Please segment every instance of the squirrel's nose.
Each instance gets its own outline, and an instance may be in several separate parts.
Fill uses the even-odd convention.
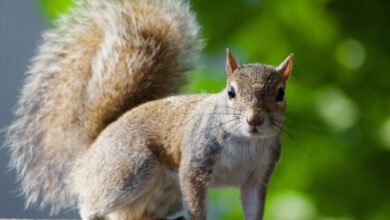
[[[250,126],[254,126],[253,127],[262,125],[264,121],[264,118],[262,117],[250,117],[252,118],[247,118],[247,122]]]

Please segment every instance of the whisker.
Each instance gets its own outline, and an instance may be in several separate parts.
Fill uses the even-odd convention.
[[[242,127],[242,124],[238,122],[237,125],[239,126],[236,126],[236,128],[233,133],[235,135],[239,132]]]
[[[241,116],[241,114],[231,113],[217,112],[213,112],[215,113],[209,113],[212,115],[226,115],[226,116],[230,115],[235,116]]]
[[[219,114],[234,115],[240,115],[242,114],[230,112],[212,112],[209,114]]]
[[[238,109],[234,107],[223,104],[219,104],[211,102],[207,102],[203,101],[203,103],[210,104],[212,106],[217,106],[226,108],[234,110],[238,112],[240,112],[240,109]]]
[[[216,126],[214,128],[222,126],[235,121],[239,120],[239,118],[233,118],[233,119],[223,122]]]
[[[287,115],[285,119],[286,119],[287,122],[295,125],[299,125],[300,127],[314,129],[321,131],[327,130],[323,127],[321,127],[314,125],[303,122],[305,121],[299,120],[301,122],[297,123],[293,123],[295,122],[290,118],[292,117]]]
[[[283,128],[283,123],[279,122],[275,120],[270,120],[271,124],[272,125],[278,128],[282,133],[287,135],[292,141],[299,146],[301,146],[299,142],[297,141],[295,137],[294,137],[288,132]]]
[[[237,135],[237,133],[239,130],[241,126],[241,124],[239,121],[235,123],[229,127],[231,130],[232,131],[227,134],[229,134],[228,138],[231,138],[235,135]]]
[[[231,129],[234,130],[236,126],[240,124],[240,122],[238,121],[228,127]]]

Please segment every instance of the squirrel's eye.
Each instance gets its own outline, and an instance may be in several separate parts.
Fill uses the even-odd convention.
[[[235,90],[233,86],[230,86],[228,89],[228,93],[229,99],[231,99],[235,98],[235,94],[236,96],[235,91]]]
[[[285,96],[284,88],[280,88],[278,91],[277,98],[277,102],[280,102],[284,100],[284,94]]]

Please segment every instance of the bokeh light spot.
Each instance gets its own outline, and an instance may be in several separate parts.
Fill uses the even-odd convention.
[[[330,127],[339,132],[344,131],[354,126],[358,119],[358,109],[354,102],[343,94],[339,89],[331,87],[332,88],[327,88],[320,92],[318,96],[316,105],[318,113]]]
[[[390,116],[383,124],[379,134],[380,134],[380,137],[379,137],[382,143],[386,148],[388,150],[390,150]]]
[[[349,39],[342,41],[338,46],[336,50],[336,56],[339,63],[344,67],[348,69],[354,70],[359,68],[363,65],[365,58],[365,50],[362,44],[358,41],[354,39]]]
[[[286,220],[310,220],[315,218],[317,212],[315,207],[312,201],[304,194],[300,192],[291,190],[284,190],[275,195],[270,202],[270,211],[269,215],[272,216],[270,219]]]

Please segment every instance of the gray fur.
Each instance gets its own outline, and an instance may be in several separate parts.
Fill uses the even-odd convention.
[[[265,189],[275,165],[279,158],[281,147],[279,143],[280,137],[280,128],[276,128],[276,131],[269,130],[271,136],[263,137],[247,137],[242,135],[238,124],[242,123],[238,118],[234,121],[236,116],[228,116],[229,108],[225,103],[227,91],[223,91],[221,94],[214,95],[203,101],[199,105],[194,111],[191,116],[192,120],[186,129],[183,147],[183,152],[179,175],[181,179],[182,192],[185,192],[183,197],[188,219],[205,219],[207,211],[206,201],[207,195],[207,188],[218,187],[241,187],[245,182],[247,177],[252,175],[259,179],[258,187],[263,189],[262,193],[265,195]],[[256,213],[256,219],[262,216],[264,197],[259,205],[260,213]],[[256,82],[262,82],[258,75]],[[248,214],[247,219],[251,219],[254,217]],[[244,211],[252,212],[252,208]],[[258,74],[265,73],[258,71]],[[246,72],[251,70],[244,69]]]

